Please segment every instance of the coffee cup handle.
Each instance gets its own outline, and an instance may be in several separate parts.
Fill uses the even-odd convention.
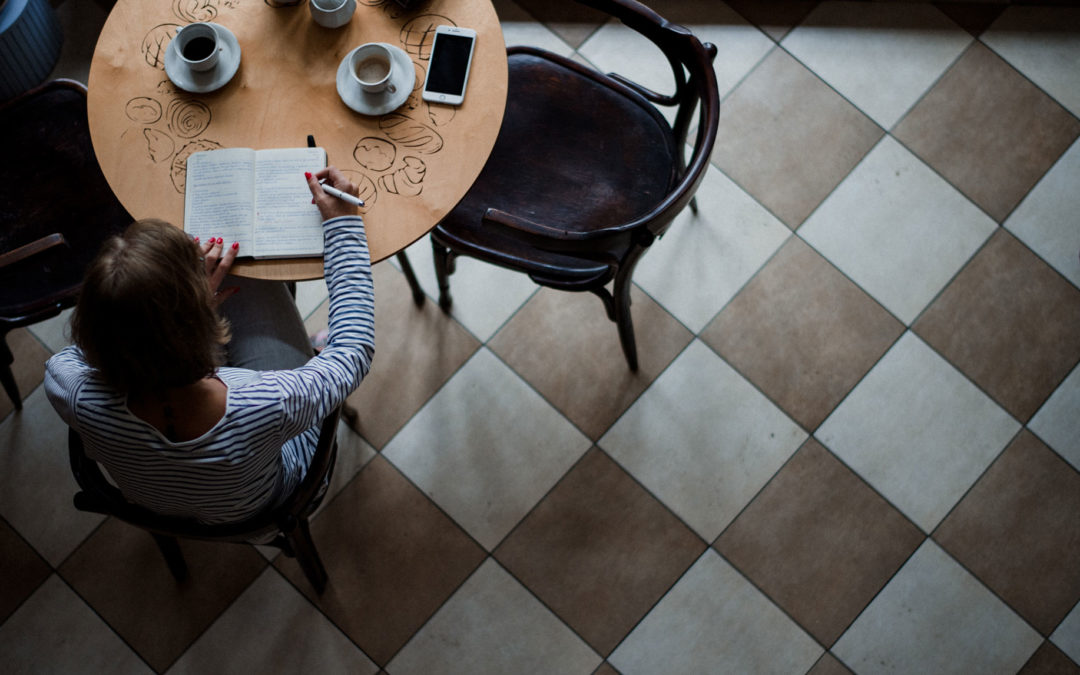
[[[392,94],[396,93],[396,87],[394,84],[390,83],[391,84],[388,84],[386,89],[388,92]]]

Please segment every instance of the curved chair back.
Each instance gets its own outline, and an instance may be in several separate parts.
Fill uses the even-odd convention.
[[[306,475],[297,487],[280,505],[243,521],[224,524],[206,524],[187,518],[160,515],[125,499],[118,488],[108,481],[98,464],[85,454],[81,437],[74,429],[69,429],[69,456],[73,474],[81,489],[74,497],[74,504],[79,510],[109,515],[151,533],[160,547],[170,569],[179,581],[186,576],[187,570],[175,538],[184,538],[226,542],[248,542],[272,535],[274,539],[266,544],[279,548],[287,555],[295,557],[317,592],[321,593],[325,587],[327,576],[310,535],[308,518],[318,506],[325,491],[323,486],[332,472],[337,452],[336,433],[340,412],[338,407],[322,422],[318,445]]]

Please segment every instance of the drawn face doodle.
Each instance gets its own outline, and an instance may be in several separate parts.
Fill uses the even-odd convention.
[[[193,138],[203,132],[210,125],[211,115],[209,107],[201,101],[190,99],[174,99],[169,103],[167,111],[167,124],[170,131],[180,138]]]
[[[188,22],[194,22],[211,21],[217,16],[218,12],[217,5],[219,0],[174,0],[173,9],[176,16],[182,20]]]
[[[411,55],[425,61],[429,59],[435,32],[437,26],[442,25],[456,26],[455,22],[444,16],[433,14],[426,14],[417,16],[405,23],[400,31],[400,40],[404,45],[406,51]]]
[[[396,157],[396,149],[394,145],[385,139],[374,137],[365,137],[358,142],[353,153],[354,159],[364,168],[373,171],[380,172],[390,168],[393,164]]]
[[[176,31],[178,24],[161,24],[151,29],[142,40],[140,51],[146,63],[153,68],[164,69],[165,52]]]
[[[129,120],[142,124],[153,124],[161,118],[162,114],[162,109],[160,104],[157,100],[147,97],[135,97],[130,100],[125,107],[125,113]]]

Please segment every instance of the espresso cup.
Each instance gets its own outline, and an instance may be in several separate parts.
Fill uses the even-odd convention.
[[[385,45],[376,43],[367,43],[355,50],[352,55],[350,65],[350,72],[352,77],[364,91],[374,94],[385,92],[394,93],[397,89],[391,82],[394,66],[391,52]]]
[[[328,28],[336,28],[349,24],[356,7],[356,0],[309,0],[309,6],[313,20],[321,26]]]
[[[193,71],[206,71],[215,67],[223,47],[219,44],[218,33],[212,24],[200,22],[186,25],[178,29],[177,34],[173,41],[180,59]]]

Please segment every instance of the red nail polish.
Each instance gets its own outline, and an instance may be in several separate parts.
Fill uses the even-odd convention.
[[[223,244],[223,238],[219,237],[217,239],[217,243],[219,244]]]
[[[309,172],[305,172],[305,175],[306,179],[310,180],[312,176],[313,175]]]
[[[199,237],[195,237],[193,241],[194,241],[194,243],[198,244],[200,240]]]
[[[233,250],[237,250],[239,247],[239,243],[237,242],[233,242],[232,247]]]
[[[315,198],[313,197],[311,201],[312,204],[315,204],[316,202]]]

